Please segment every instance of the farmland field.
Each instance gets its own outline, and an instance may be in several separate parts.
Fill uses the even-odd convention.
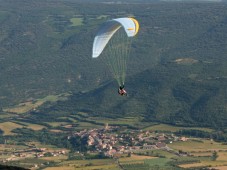
[[[52,157],[54,156],[50,157],[43,157],[39,159],[43,160],[48,161],[61,162],[67,160],[68,157],[64,155],[60,155],[58,156]]]
[[[76,124],[78,124],[78,128],[77,126],[76,129],[81,130],[81,129],[85,129],[98,128],[103,127],[103,126],[92,124],[94,123],[84,122],[80,122]]]
[[[72,23],[71,27],[72,26],[79,26],[83,25],[83,18],[82,18],[76,17],[78,18],[71,18],[70,20]]]
[[[165,150],[162,150],[158,149],[160,150],[155,150],[151,151],[152,153],[152,155],[159,157],[163,157],[171,159],[172,158],[176,157],[177,156],[173,153],[171,153]]]
[[[17,145],[5,144],[0,144],[0,151],[9,150],[10,151],[15,150],[19,150],[27,148],[26,147],[21,145]]]
[[[53,127],[63,126],[69,124],[68,122],[44,122],[46,123]]]
[[[167,145],[173,149],[178,150],[182,150],[188,152],[197,152],[201,151],[201,152],[205,151],[222,150],[227,150],[227,146],[220,143],[215,142],[213,141],[207,140],[203,140],[196,139],[194,140],[190,140],[183,142],[174,142],[171,144],[169,144]]]
[[[145,130],[161,131],[165,131],[174,132],[184,129],[188,129],[199,130],[207,132],[211,132],[214,130],[207,128],[201,128],[191,127],[193,128],[189,127],[183,127],[173,126],[165,124],[157,124],[159,125],[149,126],[151,127],[146,127]]]
[[[24,126],[11,122],[3,122],[5,123],[0,123],[0,128],[4,133],[4,135],[13,135],[15,134],[11,132],[12,130],[17,128],[21,128]]]
[[[175,142],[171,144],[167,145],[176,150],[181,150],[187,152],[189,152],[193,157],[192,156],[193,159],[198,161],[199,162],[192,163],[188,163],[178,165],[183,168],[201,167],[208,166],[214,167],[218,166],[222,166],[227,165],[227,149],[226,145],[212,141],[208,140],[191,139],[193,140],[191,140],[184,142]],[[211,160],[211,158],[213,151],[216,151],[218,156],[216,160],[215,161]]]
[[[19,113],[17,114],[25,113],[29,111],[34,110],[38,107],[45,103],[46,102],[55,102],[59,100],[65,100],[67,98],[68,94],[64,93],[65,94],[55,95],[49,95],[43,98],[35,100],[27,101],[19,104],[13,107],[8,108],[4,108],[3,111],[13,113]]]
[[[51,167],[44,169],[47,170],[54,170],[55,168],[60,170],[61,169],[72,170],[70,169],[87,170],[93,170],[98,169],[109,170],[107,169],[113,170],[117,170],[117,166],[114,160],[112,159],[95,159],[93,160],[83,160],[65,161],[63,162],[58,164],[59,167]]]
[[[185,164],[179,165],[179,166],[183,168],[187,168],[198,167],[210,166],[212,167],[223,166],[227,165],[227,162],[225,161],[216,161],[206,160],[202,160],[198,163]]]
[[[169,159],[165,158],[156,158],[158,159],[153,159],[145,160],[144,163],[149,165],[150,166],[158,166],[162,168],[165,168],[167,163],[170,161]]]
[[[26,144],[28,145],[32,145],[38,148],[47,148],[48,152],[49,151],[59,150],[63,148],[57,148],[57,147],[53,145],[43,144],[39,142],[27,142]]]
[[[227,166],[218,166],[216,167],[215,168],[215,169],[220,170],[226,170],[227,168]]]
[[[24,122],[20,121],[22,122],[15,121],[19,123],[18,124],[24,125],[24,127],[34,130],[40,130],[46,127],[47,126],[36,124]]]
[[[138,123],[139,123],[140,118],[138,117],[126,117],[122,118],[116,118],[118,119],[114,118],[112,119],[108,118],[102,119],[104,118],[93,118],[89,120],[93,120],[98,123],[101,123],[106,124],[104,123],[119,125],[129,125],[133,126]]]
[[[127,157],[119,158],[119,162],[122,164],[131,163],[138,163],[138,161],[143,163],[145,161],[143,160],[152,159],[156,159],[157,157],[148,156],[144,156],[136,155],[132,154],[131,157]]]
[[[83,160],[65,161],[63,162],[58,164],[59,167],[49,167],[44,169],[47,170],[54,170],[54,168],[61,170],[59,169],[63,168],[62,169],[70,170],[74,168],[75,168],[78,170],[95,170],[99,169],[106,170],[119,170],[119,168],[115,160],[111,159],[98,159],[94,160]],[[125,166],[131,164],[141,165],[145,163],[143,162],[146,160],[154,159],[158,159],[157,157],[145,156],[135,155],[131,155],[131,157],[127,157],[119,158],[119,163],[123,166]],[[55,161],[53,157],[52,161]]]
[[[59,167],[48,167],[43,170],[63,170],[61,169],[68,170],[75,170],[75,167],[71,166],[63,166]]]

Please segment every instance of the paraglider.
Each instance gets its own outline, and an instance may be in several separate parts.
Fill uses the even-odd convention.
[[[124,90],[124,85],[120,86],[118,90],[118,94],[122,96],[127,96],[127,93],[125,89]]]
[[[127,95],[127,93],[125,89],[124,88],[126,73],[126,65],[128,57],[130,50],[132,40],[134,36],[138,33],[139,29],[139,24],[137,20],[133,18],[116,18],[118,19],[113,19],[106,22],[101,26],[97,34],[94,39],[93,45],[92,58],[96,58],[100,56],[102,54],[105,61],[109,67],[114,77],[118,83],[119,86],[118,93],[123,96]]]

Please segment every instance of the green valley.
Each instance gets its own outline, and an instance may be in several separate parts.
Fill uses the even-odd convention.
[[[227,58],[227,4],[224,0],[220,2],[210,1],[177,1],[141,0],[111,1],[91,0],[34,0],[8,1],[0,0],[0,134],[0,167],[9,166],[41,170],[63,169],[68,170],[93,170],[98,169],[109,170],[150,170],[163,169],[172,170],[191,169],[195,170],[212,168],[225,169],[227,165]],[[125,87],[129,96],[121,96],[116,92],[119,88],[107,66],[101,57],[96,59],[92,58],[92,44],[97,31],[104,22],[111,19],[121,17],[134,17],[140,22],[140,29],[132,43],[130,56],[128,60]]]

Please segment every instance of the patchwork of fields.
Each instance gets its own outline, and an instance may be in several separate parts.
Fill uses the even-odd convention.
[[[158,167],[165,169],[171,169],[173,164],[180,168],[203,167],[213,167],[224,170],[227,165],[227,146],[212,140],[195,138],[189,138],[185,141],[174,141],[166,145],[171,149],[169,150],[160,149],[156,150],[141,150],[129,156],[126,154],[114,159],[104,159],[82,160],[69,160],[69,156],[68,153],[64,155],[52,156],[48,155],[43,157],[37,158],[33,157],[29,154],[25,157],[18,157],[12,156],[14,153],[23,151],[30,149],[28,147],[45,148],[50,152],[61,149],[54,146],[43,144],[39,142],[31,142],[24,145],[1,145],[0,151],[8,154],[0,155],[0,160],[13,159],[6,164],[28,167],[30,168],[41,167],[46,170],[55,170],[59,169],[74,170],[75,168],[79,170],[93,170],[97,169],[110,170],[118,170],[122,168],[129,170],[132,170],[136,168],[145,169]],[[7,121],[0,123],[0,129],[4,132],[4,136],[19,135],[13,130],[24,128],[31,129],[35,131],[40,131],[46,127],[52,133],[66,133],[70,131],[77,131],[85,128],[88,129],[103,127],[108,122],[109,126],[113,125],[122,126],[138,126],[141,117],[127,117],[115,119],[113,118],[108,118],[98,119],[94,117],[90,117],[88,113],[83,112],[79,112],[68,117],[62,116],[58,118],[58,122],[55,121],[37,122],[32,123],[23,117],[27,113],[21,113],[19,109],[16,115],[17,115],[17,120],[11,121]],[[178,131],[182,129],[194,129],[206,132],[212,132],[212,129],[204,128],[177,127],[164,124],[149,124],[151,125],[144,124],[144,130],[151,131],[162,134],[163,133],[170,134]],[[217,154],[217,160],[211,160],[214,150]],[[6,120],[13,114],[8,112],[9,115],[5,114],[2,118]],[[186,155],[178,155],[180,152]],[[6,141],[9,143],[13,143],[13,141]],[[66,150],[68,149],[62,148],[62,149]]]

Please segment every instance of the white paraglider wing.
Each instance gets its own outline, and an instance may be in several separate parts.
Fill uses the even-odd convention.
[[[104,24],[100,29],[95,37],[93,44],[93,47],[92,58],[96,58],[100,55],[111,38],[117,30],[121,27],[123,27],[128,37],[131,37],[136,35],[139,29],[139,26],[138,21],[132,18],[118,18],[105,22]]]

